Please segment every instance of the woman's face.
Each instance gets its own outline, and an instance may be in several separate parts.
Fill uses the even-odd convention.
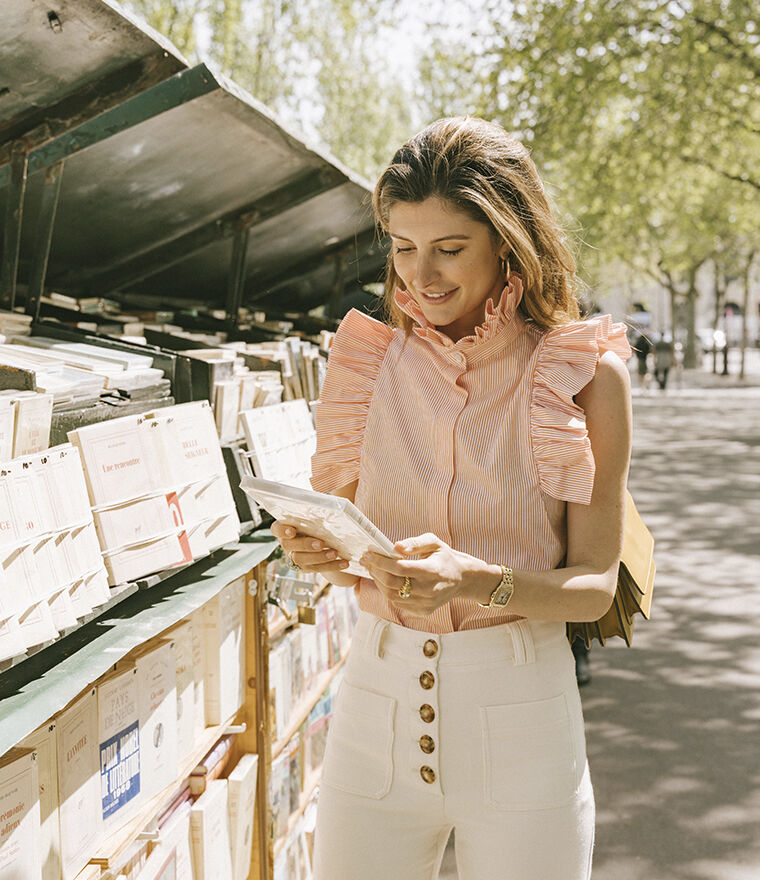
[[[474,328],[484,321],[485,304],[490,297],[497,303],[506,281],[499,262],[509,254],[509,247],[505,242],[498,243],[487,225],[477,221],[451,203],[437,197],[431,197],[421,202],[397,202],[389,210],[389,232],[392,239],[394,268],[428,321],[456,341],[474,332]]]

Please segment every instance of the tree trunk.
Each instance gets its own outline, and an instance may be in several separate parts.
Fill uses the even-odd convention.
[[[697,291],[692,280],[690,287],[685,297],[687,341],[684,356],[684,368],[694,368],[698,367],[696,353],[696,302],[698,295]]]
[[[742,314],[741,336],[740,345],[740,370],[739,375],[742,380],[745,376],[745,355],[748,335],[747,320],[750,303],[750,277],[752,265],[754,261],[755,253],[753,250],[749,255],[744,268],[743,277],[743,291]]]
[[[721,271],[719,262],[715,259],[714,264],[714,308],[713,329],[712,372],[717,375],[718,369],[718,352],[715,343],[716,335],[719,327],[724,306],[726,288],[725,284],[721,283],[724,277]]]

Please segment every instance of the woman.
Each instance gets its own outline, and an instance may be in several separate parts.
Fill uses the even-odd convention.
[[[319,799],[315,862],[317,880],[428,880],[435,877],[448,836],[454,827],[459,880],[579,880],[590,876],[595,808],[586,759],[581,707],[564,622],[599,619],[612,602],[621,550],[624,494],[630,450],[630,395],[624,327],[606,317],[580,323],[573,288],[574,266],[526,148],[498,126],[471,117],[437,121],[400,148],[376,186],[373,202],[380,226],[391,239],[386,293],[394,328],[354,311],[346,315],[335,337],[317,416],[314,488],[348,497],[395,542],[399,558],[368,555],[363,561],[371,576],[357,581],[334,551],[282,521],[272,527],[294,564],[358,591],[361,612],[329,735]]]

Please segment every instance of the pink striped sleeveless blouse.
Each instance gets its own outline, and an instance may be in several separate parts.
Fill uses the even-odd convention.
[[[610,349],[626,360],[631,355],[623,324],[612,324],[609,316],[574,322],[547,332],[525,322],[516,310],[523,290],[519,276],[512,275],[497,305],[488,300],[483,325],[456,343],[429,323],[409,294],[398,289],[395,302],[416,322],[412,333],[406,335],[354,310],[344,318],[334,338],[317,413],[317,450],[313,458],[313,488],[329,493],[359,479],[355,503],[393,542],[430,531],[454,548],[484,560],[527,570],[548,570],[558,567],[566,553],[566,502],[589,504],[593,487],[594,463],[582,409],[573,398],[593,377],[600,354]],[[368,578],[357,586],[360,609],[413,629],[441,633],[491,626],[518,619],[503,610],[481,608],[476,601],[456,597],[427,618],[414,617],[389,603]]]

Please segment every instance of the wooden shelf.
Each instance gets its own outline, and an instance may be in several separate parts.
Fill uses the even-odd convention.
[[[137,835],[148,827],[159,815],[186,783],[188,777],[193,769],[235,722],[237,714],[222,724],[205,728],[201,742],[180,766],[178,775],[172,783],[148,801],[131,820],[104,839],[94,856],[90,860],[89,864],[98,866],[102,869],[119,867],[119,860],[128,846],[136,839]]]
[[[306,720],[323,693],[347,659],[350,647],[350,641],[341,658],[336,665],[321,675],[316,684],[301,701],[294,713],[293,718],[284,736],[273,743],[271,756],[273,761],[279,755],[301,726]]]
[[[288,827],[286,833],[275,841],[273,851],[274,858],[276,858],[292,833],[299,819],[303,814],[314,793],[321,779],[321,766],[312,772],[305,782],[304,789],[299,798],[299,804],[298,809],[291,814],[288,821]]]

